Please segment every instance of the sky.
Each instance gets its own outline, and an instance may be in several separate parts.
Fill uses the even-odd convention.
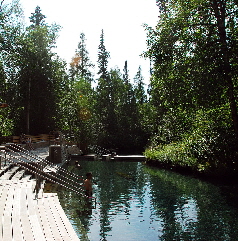
[[[87,48],[91,62],[97,66],[98,48],[100,41],[101,30],[104,30],[104,42],[106,49],[110,54],[110,58],[108,61],[108,68],[118,67],[122,72],[126,59],[128,63],[129,76],[132,81],[135,76],[139,66],[141,66],[145,84],[149,83],[149,61],[139,56],[147,49],[146,40],[146,32],[142,24],[147,24],[153,28],[158,20],[158,8],[156,5],[156,0],[69,0],[65,1],[57,0],[19,0],[24,12],[26,24],[29,24],[29,18],[35,10],[36,6],[40,6],[42,14],[46,16],[45,22],[49,24],[55,23],[63,27],[59,33],[59,37],[56,43],[57,47],[56,51],[58,55],[68,63],[69,63],[74,55],[80,40],[80,34],[82,31],[85,35]],[[97,67],[93,72],[97,73]]]

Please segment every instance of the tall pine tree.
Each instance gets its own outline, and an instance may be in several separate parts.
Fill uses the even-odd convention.
[[[74,57],[72,59],[70,71],[71,77],[76,78],[82,78],[89,82],[90,84],[93,80],[93,75],[90,69],[93,68],[94,68],[94,64],[91,63],[89,56],[89,54],[86,47],[86,40],[85,35],[86,34],[82,33],[80,35],[80,41]]]
[[[100,44],[98,48],[98,62],[97,60],[99,70],[98,73],[98,74],[100,77],[100,79],[106,80],[108,77],[108,60],[110,57],[110,53],[106,50],[104,40],[104,33],[103,28],[100,37]]]
[[[142,104],[146,102],[146,96],[144,86],[145,85],[143,81],[144,79],[141,72],[141,66],[139,66],[138,70],[134,78],[134,85],[135,83],[134,90],[137,103]]]
[[[44,19],[47,17],[41,13],[41,10],[39,6],[37,6],[34,13],[31,13],[32,16],[28,18],[30,18],[30,22],[34,23],[31,25],[33,26],[38,26],[42,25],[40,26],[44,25]]]
[[[57,109],[58,99],[60,92],[60,75],[58,71],[62,66],[59,61],[51,50],[54,45],[58,29],[57,25],[48,26],[43,22],[45,16],[41,14],[40,8],[38,6],[30,18],[34,24],[27,28],[20,41],[19,40],[19,45],[16,49],[17,53],[11,56],[17,65],[17,72],[16,77],[12,81],[12,85],[16,84],[18,93],[15,95],[14,102],[15,107],[19,112],[19,118],[16,122],[16,134],[20,134],[22,132],[29,134],[33,134],[46,133],[55,128],[58,113]]]
[[[99,144],[105,147],[108,147],[109,143],[110,142],[108,137],[110,136],[112,119],[113,114],[112,111],[112,85],[110,77],[108,70],[108,59],[110,56],[109,52],[106,50],[104,40],[104,31],[102,30],[100,37],[100,43],[98,49],[98,70],[99,68],[98,74],[99,76],[97,88],[97,95],[96,108],[99,124],[98,122],[98,126],[102,129],[99,130],[100,135],[99,136]]]

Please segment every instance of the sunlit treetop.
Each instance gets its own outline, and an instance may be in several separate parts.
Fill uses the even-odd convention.
[[[41,10],[39,6],[37,6],[34,13],[31,13],[32,16],[28,18],[30,18],[30,22],[34,23],[33,24],[32,26],[37,26],[44,25],[44,19],[47,17],[41,13]]]

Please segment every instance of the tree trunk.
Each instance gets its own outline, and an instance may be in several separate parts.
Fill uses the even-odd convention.
[[[226,83],[227,89],[227,93],[230,104],[231,114],[235,133],[237,138],[238,138],[238,119],[237,106],[234,94],[234,87],[232,79],[229,52],[227,44],[227,38],[225,21],[226,11],[226,1],[224,0],[216,1],[218,0],[213,0],[213,7],[217,21],[218,33],[221,45],[221,56],[223,56],[223,64],[224,78]]]

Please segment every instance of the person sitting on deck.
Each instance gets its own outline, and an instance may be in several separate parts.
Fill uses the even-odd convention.
[[[92,197],[92,174],[93,173],[90,172],[86,173],[86,179],[84,181],[85,191],[85,195],[88,197]]]

